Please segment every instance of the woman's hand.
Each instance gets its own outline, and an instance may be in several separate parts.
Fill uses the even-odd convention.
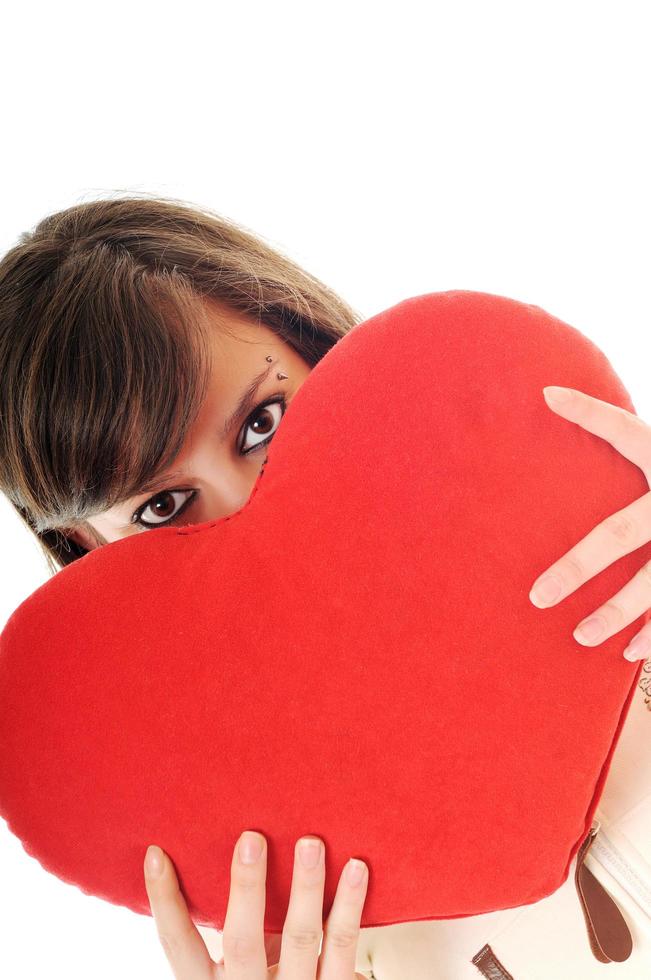
[[[215,963],[188,912],[171,859],[165,852],[155,846],[148,848],[145,863],[145,884],[160,940],[176,980],[266,980],[269,976],[281,980],[313,980],[318,971],[319,980],[365,980],[354,970],[361,916],[368,883],[368,870],[363,862],[349,861],[342,873],[327,922],[322,926],[325,861],[324,843],[317,838],[303,838],[297,843],[289,904],[281,939],[280,962],[268,967],[266,949],[277,946],[271,933],[265,943],[264,921],[267,851],[265,837],[253,831],[245,831],[236,844],[232,860],[229,898],[223,933],[223,959]],[[307,854],[316,857],[316,863],[303,864],[299,854],[300,843],[305,840],[310,844]],[[151,852],[161,860],[159,874],[148,864]],[[350,870],[361,869],[361,879],[353,881],[348,878]],[[261,855],[255,860],[249,844],[261,845]],[[323,948],[318,955],[323,928]]]
[[[536,607],[547,608],[569,595],[603,569],[651,540],[651,491],[605,519],[536,580],[529,597]],[[651,427],[634,414],[577,390],[550,386],[543,389],[549,407],[560,415],[607,441],[621,454],[640,468],[651,487]],[[651,605],[651,562],[647,562],[625,587],[575,628],[574,638],[584,645],[595,646],[617,633],[644,613]],[[651,651],[651,620],[635,637],[624,652],[625,657],[632,661],[646,658]],[[567,392],[567,399],[558,401],[551,396]]]

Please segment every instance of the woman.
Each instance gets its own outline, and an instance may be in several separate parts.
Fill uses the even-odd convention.
[[[0,488],[39,541],[53,573],[96,547],[166,524],[200,523],[238,511],[249,497],[286,406],[319,359],[362,318],[325,286],[248,232],[208,211],[170,200],[129,198],[81,204],[46,218],[0,261]],[[242,834],[233,854],[229,900],[223,935],[224,960],[216,965],[188,913],[170,857],[153,845],[145,863],[145,882],[159,936],[177,980],[275,976],[340,980],[373,975],[358,947],[369,872],[363,862],[350,862],[342,874],[321,944],[325,845],[317,839],[306,864],[297,849],[288,911],[282,936],[263,934],[267,841],[258,833]],[[476,955],[491,936],[505,936],[515,916],[530,914],[528,907],[442,922],[416,922],[381,928],[382,942],[376,943],[379,976],[404,971],[405,951],[431,977],[434,952],[475,974]],[[617,558],[651,540],[651,493],[602,523],[549,568],[561,590],[530,596],[542,608],[561,601]],[[552,410],[606,440],[651,476],[651,427],[617,407],[572,390],[568,401],[551,403]],[[574,637],[592,647],[625,627],[651,605],[651,576],[646,568],[595,614],[602,619],[601,635]],[[646,657],[651,639],[651,621],[637,634],[643,648],[632,651],[633,659]],[[580,921],[574,930],[578,951],[588,948]],[[521,927],[519,921],[510,950],[515,959]],[[249,838],[262,846],[258,858],[247,848]],[[479,964],[496,977],[496,961],[487,964]]]
[[[0,488],[42,547],[52,575],[96,547],[166,524],[198,523],[232,514],[247,501],[286,407],[313,367],[362,317],[322,283],[248,231],[208,210],[160,198],[125,198],[84,203],[46,217],[0,261],[0,373],[1,383]],[[145,859],[145,882],[159,936],[176,978],[275,976],[278,964],[284,976],[312,978],[318,968],[324,980],[350,980],[355,974],[359,926],[368,880],[367,865],[353,859],[343,871],[321,942],[325,870],[323,841],[312,837],[298,842],[289,906],[282,936],[263,933],[267,843],[259,833],[243,833],[234,850],[229,901],[223,934],[223,959],[216,965],[190,917],[170,857],[154,845]]]

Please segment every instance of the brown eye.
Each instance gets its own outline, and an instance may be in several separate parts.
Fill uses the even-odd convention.
[[[187,495],[194,496],[197,491],[187,490],[166,490],[159,493],[134,515],[134,523],[147,528],[159,527],[175,519],[185,509],[184,505],[179,507],[176,498],[185,496],[187,502]],[[144,517],[148,511],[152,511],[150,516]]]
[[[245,432],[250,429],[254,435],[260,437],[259,441],[255,442],[251,445],[243,444],[240,450],[244,453],[252,451],[271,438],[275,433],[283,416],[285,404],[284,400],[273,402],[259,407],[244,428]]]

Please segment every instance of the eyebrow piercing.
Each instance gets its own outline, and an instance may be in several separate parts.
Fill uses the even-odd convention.
[[[278,372],[277,375],[278,380],[284,380],[288,379],[288,377],[285,373]],[[272,362],[273,358],[271,355],[267,355],[269,356],[266,356],[266,361],[268,362]]]

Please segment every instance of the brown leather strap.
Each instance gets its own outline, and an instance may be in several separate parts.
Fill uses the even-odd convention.
[[[601,962],[622,962],[630,957],[633,946],[632,937],[626,922],[616,903],[604,887],[586,866],[584,862],[589,849],[599,830],[592,827],[578,852],[575,873],[575,883],[586,925],[591,949],[595,957]]]
[[[489,980],[514,980],[513,976],[504,967],[496,957],[490,945],[486,944],[472,959],[472,963],[476,966],[481,974]]]

